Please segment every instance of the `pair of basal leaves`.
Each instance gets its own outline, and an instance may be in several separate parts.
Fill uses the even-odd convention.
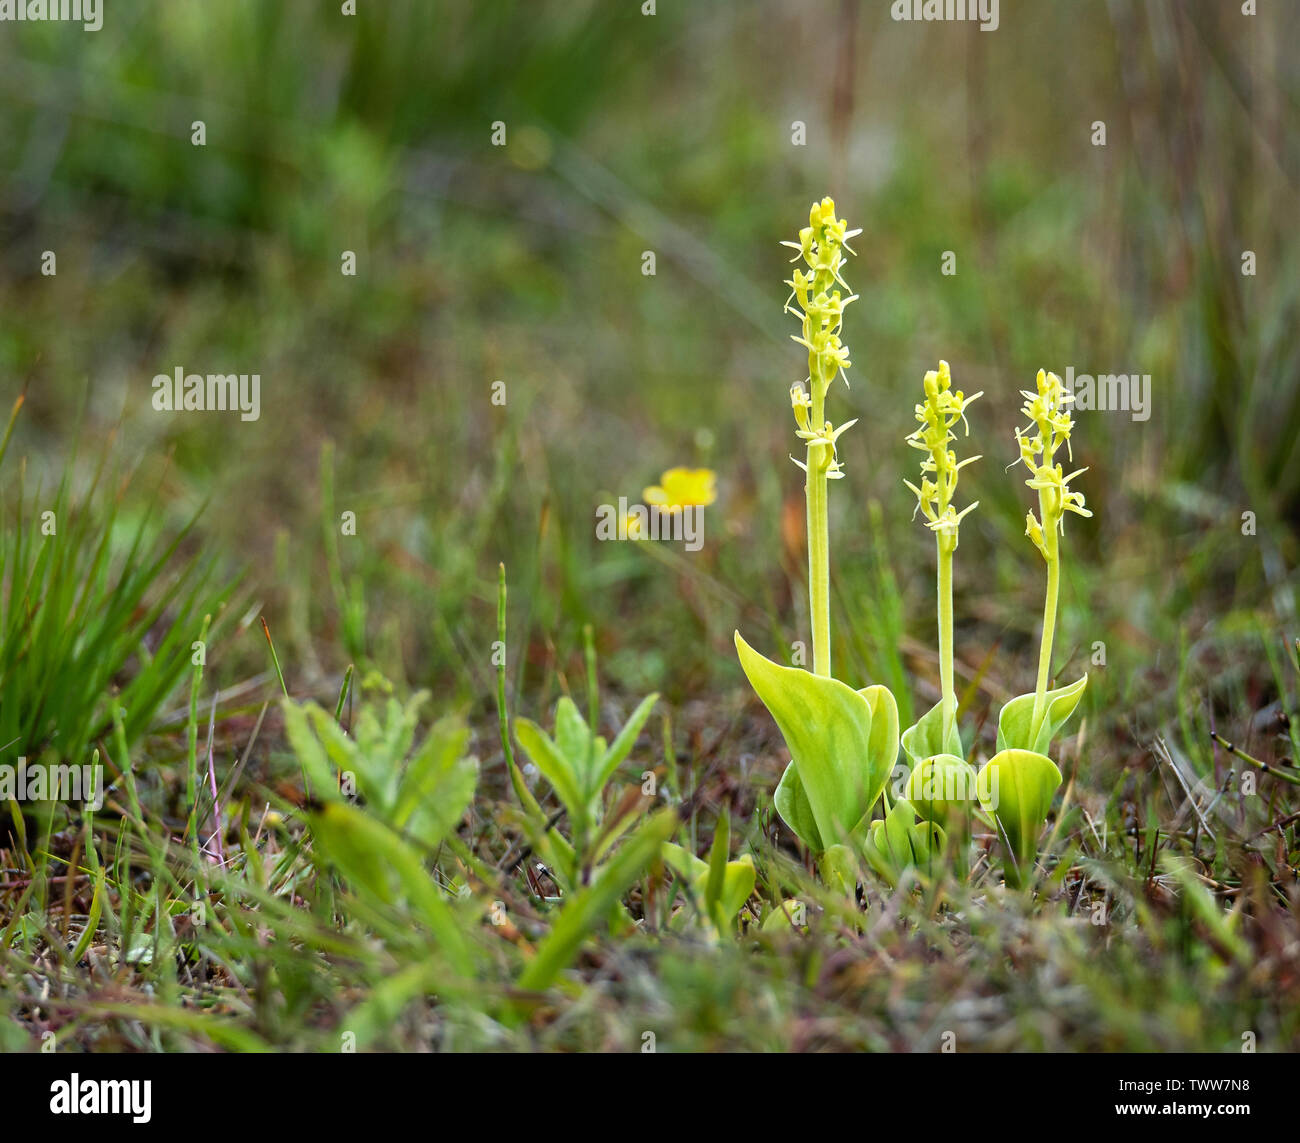
[[[954,720],[945,739],[941,703],[900,735],[897,704],[887,687],[875,685],[855,690],[836,679],[774,663],[750,647],[737,632],[735,641],[741,664],[753,688],[773,716],[792,756],[773,798],[782,819],[814,853],[823,854],[842,844],[862,850],[870,863],[890,880],[900,866],[921,865],[945,849],[944,829],[969,810],[969,800],[958,804],[933,795],[935,790],[976,791],[980,805],[994,823],[1016,868],[1008,867],[1009,881],[1032,862],[1040,831],[1062,776],[1047,754],[1052,741],[1080,702],[1088,677],[1048,693],[1042,724],[1033,734],[1034,693],[1014,697],[1000,712],[996,753],[979,775],[966,759]],[[872,812],[897,763],[900,742],[913,767],[906,798],[898,799],[885,819],[872,821]]]

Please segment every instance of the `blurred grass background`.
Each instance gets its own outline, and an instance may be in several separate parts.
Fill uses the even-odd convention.
[[[578,665],[583,624],[595,626],[606,684],[616,693],[661,689],[689,728],[724,723],[744,702],[729,637],[736,626],[776,655],[806,636],[801,489],[786,390],[805,373],[784,301],[782,247],[826,192],[861,234],[848,279],[862,299],[847,312],[852,390],[835,389],[833,416],[862,418],[841,445],[848,476],[833,489],[832,553],[838,673],[854,684],[910,678],[916,704],[934,701],[932,547],[901,481],[915,463],[904,443],[923,372],[944,356],[966,392],[981,389],[962,492],[982,505],[965,526],[957,567],[958,679],[976,719],[1032,683],[1043,568],[1021,530],[1030,494],[1012,471],[1019,394],[1038,370],[1151,374],[1152,414],[1078,413],[1075,456],[1095,520],[1070,522],[1057,668],[1076,674],[1101,640],[1108,658],[1088,691],[1090,765],[1144,768],[1157,731],[1200,753],[1211,719],[1274,758],[1267,712],[1291,706],[1276,660],[1294,625],[1300,490],[1300,363],[1297,356],[1297,42],[1300,8],[1195,2],[1046,4],[1001,0],[999,28],[892,22],[886,2],[660,4],[652,17],[631,0],[366,3],[350,18],[334,2],[231,0],[212,6],[116,1],[97,34],[54,24],[0,26],[0,377],[28,399],[13,448],[52,485],[78,437],[106,436],[144,471],[137,481],[178,525],[205,501],[200,542],[248,580],[275,632],[292,690],[332,695],[347,662],[364,663],[488,715],[497,562],[509,568],[520,712],[541,711]],[[671,464],[708,464],[720,474],[702,553],[595,542],[595,506],[639,492]],[[261,373],[262,418],[153,412],[149,380],[175,370]],[[227,686],[267,669],[260,631],[245,623],[209,653],[211,675]],[[357,512],[357,537],[336,536],[343,510]],[[343,250],[358,254],[356,278],[339,273]],[[1257,276],[1241,275],[1242,251],[1257,253]],[[45,250],[57,253],[57,277],[39,273]],[[807,124],[807,146],[791,145],[793,121]],[[493,122],[506,123],[507,146],[490,145]],[[956,276],[939,273],[944,251],[956,253]]]

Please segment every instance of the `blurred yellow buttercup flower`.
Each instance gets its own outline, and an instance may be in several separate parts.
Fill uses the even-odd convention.
[[[646,487],[642,493],[647,505],[657,507],[663,511],[677,511],[687,507],[702,507],[712,504],[716,499],[716,473],[709,468],[691,469],[683,467],[675,467],[662,473],[660,484]]]

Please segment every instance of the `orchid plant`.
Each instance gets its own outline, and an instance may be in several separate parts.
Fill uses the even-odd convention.
[[[906,440],[922,454],[919,485],[906,481],[935,540],[940,701],[900,735],[897,703],[888,688],[877,685],[855,690],[830,673],[828,482],[844,475],[837,451],[838,438],[856,421],[834,426],[824,412],[831,383],[851,366],[841,337],[844,309],[853,300],[842,274],[851,232],[828,198],[812,206],[809,223],[789,245],[797,251],[786,309],[801,320],[801,334],[793,339],[808,350],[808,377],[790,390],[798,436],[805,444],[804,470],[809,552],[809,606],[813,651],[812,671],[775,664],[735,633],[741,667],[781,730],[791,757],[773,798],[779,815],[822,864],[823,876],[851,889],[858,858],[893,886],[910,870],[922,880],[951,866],[965,875],[975,819],[994,829],[1004,852],[1004,878],[1011,888],[1025,885],[1061,774],[1047,751],[1083,696],[1087,676],[1068,686],[1049,690],[1065,512],[1092,515],[1070,483],[1083,469],[1066,475],[1055,457],[1063,444],[1069,453],[1072,398],[1056,375],[1039,370],[1036,392],[1023,392],[1029,428],[1015,430],[1021,459],[1032,475],[1026,484],[1038,493],[1038,515],[1028,514],[1026,532],[1047,562],[1047,587],[1036,689],[1007,703],[1000,714],[995,754],[977,771],[961,740],[954,680],[952,578],[961,522],[978,502],[959,509],[954,502],[961,470],[981,457],[956,458],[957,425],[969,429],[965,412],[978,397],[953,388],[948,362],[924,374],[922,402],[914,407],[918,426]],[[911,766],[905,790],[891,802],[886,787],[901,748]]]
[[[836,216],[834,201],[826,198],[812,206],[808,225],[799,232],[798,241],[784,243],[798,251],[793,261],[805,264],[793,270],[786,310],[801,321],[801,334],[792,338],[808,350],[808,378],[790,389],[797,437],[805,443],[805,460],[794,462],[804,471],[809,543],[809,609],[812,631],[813,671],[779,665],[753,649],[737,632],[734,638],[743,670],[780,727],[792,757],[773,799],[782,819],[815,854],[830,854],[829,863],[841,865],[849,852],[865,840],[873,811],[897,759],[899,724],[897,705],[889,689],[878,685],[855,690],[831,676],[828,483],[844,475],[837,454],[838,439],[855,421],[836,426],[824,414],[830,386],[850,368],[849,351],[841,339],[844,310],[853,300],[842,274],[848,240],[858,233]]]
[[[1023,413],[1032,423],[1027,430],[1016,429],[1021,460],[1032,475],[1025,484],[1038,492],[1040,519],[1031,510],[1026,516],[1026,533],[1047,563],[1047,585],[1035,692],[1009,700],[998,717],[997,752],[987,765],[994,772],[1000,796],[996,807],[987,807],[1006,850],[1004,871],[1008,884],[1020,885],[1033,862],[1039,832],[1062,776],[1048,754],[1052,741],[1076,709],[1087,683],[1087,675],[1065,687],[1048,690],[1059,590],[1061,561],[1060,544],[1066,512],[1091,517],[1082,494],[1067,487],[1084,469],[1065,475],[1054,457],[1063,444],[1068,452],[1072,421],[1069,405],[1075,399],[1056,374],[1038,370],[1035,393],[1023,389]]]

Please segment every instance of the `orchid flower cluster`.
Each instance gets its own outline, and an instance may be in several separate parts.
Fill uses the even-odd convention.
[[[966,397],[961,390],[952,391],[950,366],[941,359],[938,371],[927,371],[923,383],[925,401],[915,406],[915,417],[921,426],[906,438],[906,443],[926,454],[921,463],[922,482],[919,488],[909,480],[904,482],[917,497],[918,505],[930,528],[956,548],[958,528],[963,517],[978,506],[976,501],[958,513],[952,503],[961,469],[981,458],[977,455],[958,462],[949,444],[957,438],[953,428],[959,421],[969,429],[964,412],[983,392]]]
[[[1032,422],[1033,435],[1017,428],[1016,434],[1021,460],[1032,474],[1026,485],[1039,493],[1042,522],[1030,510],[1026,518],[1026,534],[1050,564],[1052,557],[1043,529],[1052,532],[1058,527],[1063,534],[1063,516],[1067,510],[1088,518],[1093,514],[1086,508],[1083,495],[1067,488],[1071,481],[1087,469],[1079,469],[1065,476],[1061,465],[1053,463],[1056,452],[1063,443],[1069,452],[1070,435],[1073,424],[1068,406],[1075,400],[1074,394],[1067,391],[1058,375],[1040,370],[1036,378],[1037,392],[1021,390],[1025,403],[1021,413]]]
[[[922,453],[919,485],[905,480],[936,543],[940,702],[900,734],[897,702],[887,687],[875,685],[856,690],[831,675],[827,480],[842,477],[837,438],[856,421],[835,427],[825,417],[825,399],[833,380],[849,367],[849,353],[841,338],[844,307],[854,299],[841,275],[850,232],[829,198],[812,206],[809,224],[790,245],[808,268],[793,271],[786,309],[802,319],[802,335],[793,339],[808,349],[809,377],[790,391],[799,436],[807,445],[805,470],[809,544],[809,607],[813,638],[813,670],[778,665],[754,650],[737,632],[735,642],[744,671],[783,733],[791,758],[773,798],[780,817],[819,859],[825,879],[851,891],[863,863],[891,885],[932,879],[946,869],[963,876],[970,868],[975,820],[992,829],[1001,847],[1005,880],[1011,888],[1030,884],[1042,828],[1062,778],[1047,751],[1082,697],[1087,675],[1067,687],[1048,689],[1059,588],[1061,522],[1066,511],[1089,517],[1082,495],[1068,486],[1084,469],[1066,475],[1055,454],[1071,439],[1070,395],[1056,375],[1039,370],[1036,392],[1023,391],[1030,428],[1015,430],[1021,458],[1032,474],[1026,484],[1038,493],[1039,515],[1028,513],[1026,532],[1047,562],[1048,578],[1036,689],[1009,701],[999,714],[996,752],[978,770],[962,745],[954,683],[952,586],[960,524],[979,502],[958,509],[955,500],[961,470],[981,457],[958,458],[954,446],[970,405],[981,396],[954,389],[948,362],[926,373],[908,444]],[[892,800],[886,789],[901,749],[911,766],[906,785]]]

